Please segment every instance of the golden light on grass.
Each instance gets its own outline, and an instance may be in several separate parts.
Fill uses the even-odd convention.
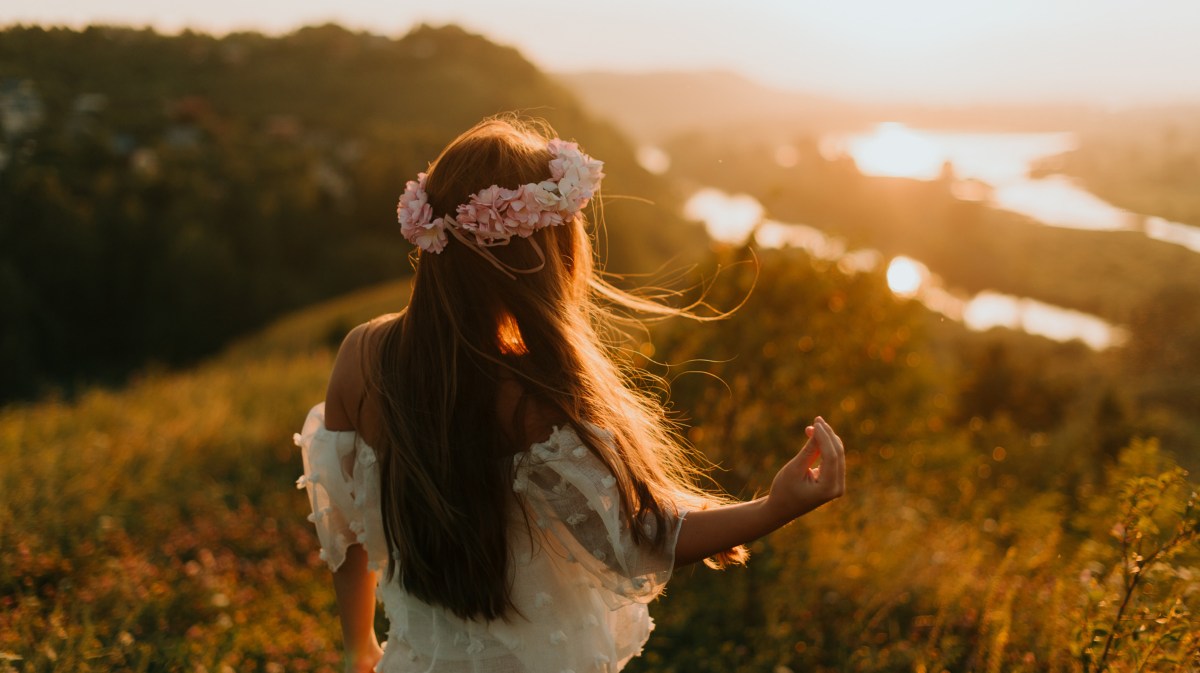
[[[928,276],[928,270],[923,264],[905,256],[897,256],[889,263],[886,275],[889,288],[894,294],[904,297],[910,297],[915,296]]]

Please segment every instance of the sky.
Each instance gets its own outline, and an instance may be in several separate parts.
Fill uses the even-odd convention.
[[[168,33],[190,28],[221,34],[239,29],[281,34],[302,26],[333,21],[354,29],[398,37],[419,23],[454,23],[518,50],[548,72],[601,71],[730,70],[774,86],[858,100],[939,104],[1080,102],[1116,106],[1200,101],[1200,0],[737,0],[593,0],[589,2],[513,0],[441,0],[380,2],[365,0],[206,0],[202,3],[166,3],[161,0],[41,0],[37,2],[5,2],[0,9],[0,24],[27,23],[79,26],[96,23],[150,26]]]

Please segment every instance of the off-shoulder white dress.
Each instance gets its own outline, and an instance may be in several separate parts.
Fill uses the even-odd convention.
[[[514,456],[514,506],[509,527],[512,576],[511,595],[517,612],[500,621],[467,621],[407,594],[397,581],[388,582],[380,571],[377,592],[390,623],[384,655],[376,669],[381,672],[478,673],[580,673],[617,671],[641,651],[653,626],[646,604],[661,592],[672,570],[675,545],[684,513],[670,520],[666,543],[660,552],[634,543],[621,511],[614,478],[601,461],[587,450],[573,429],[562,426],[547,439]],[[341,565],[350,544],[363,544],[372,570],[386,568],[387,552],[380,507],[380,481],[375,451],[353,432],[326,429],[323,403],[313,408],[295,442],[303,451],[304,473],[296,483],[308,492],[323,558],[334,571]],[[643,524],[653,534],[653,520]]]

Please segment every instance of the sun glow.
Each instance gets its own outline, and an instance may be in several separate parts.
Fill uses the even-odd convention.
[[[873,134],[853,137],[849,140],[847,149],[862,172],[869,175],[912,178],[928,180],[936,178],[942,171],[944,158],[935,146],[919,134],[897,122],[887,122],[879,125]]]

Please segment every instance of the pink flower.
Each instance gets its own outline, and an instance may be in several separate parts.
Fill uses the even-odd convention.
[[[575,143],[554,139],[546,144],[553,157],[549,165],[551,179],[537,183],[529,183],[512,190],[493,185],[471,196],[468,203],[456,207],[456,216],[445,216],[434,220],[425,189],[426,173],[418,174],[418,180],[408,182],[397,206],[397,215],[404,237],[424,251],[437,253],[443,250],[447,242],[446,227],[456,227],[474,234],[476,242],[481,245],[503,245],[515,237],[528,237],[539,229],[569,222],[595,195],[604,176],[602,163],[581,152]]]
[[[507,204],[506,219],[512,226],[512,233],[521,237],[527,237],[533,233],[539,225],[541,208],[529,190],[530,185],[522,185],[516,192],[516,198]]]
[[[417,181],[408,181],[404,192],[400,197],[397,208],[397,214],[402,233],[410,242],[414,242],[414,237],[418,235],[419,230],[427,226],[432,218],[432,210],[427,201],[427,195],[424,189],[426,173],[419,173]]]
[[[581,152],[576,144],[554,139],[547,146],[556,157],[549,163],[552,177],[557,183],[557,190],[562,199],[562,209],[568,211],[572,216],[584,207],[594,195],[604,175],[602,170],[603,162],[591,158]]]
[[[562,216],[556,211],[560,201],[559,197],[542,185],[555,186],[550,181],[540,184],[525,184],[517,190],[517,198],[508,204],[507,219],[516,225],[511,233],[521,237],[527,237],[540,228],[562,224]]]
[[[447,242],[447,237],[445,231],[447,225],[446,218],[439,218],[419,228],[410,241],[423,250],[434,253],[440,253],[444,248]]]
[[[508,208],[509,202],[517,198],[517,191],[504,189],[494,184],[472,196],[469,202],[457,208],[458,217],[456,218],[461,227],[475,234],[477,241],[483,244],[510,239],[516,227],[515,223],[510,226],[506,221],[505,212]]]

